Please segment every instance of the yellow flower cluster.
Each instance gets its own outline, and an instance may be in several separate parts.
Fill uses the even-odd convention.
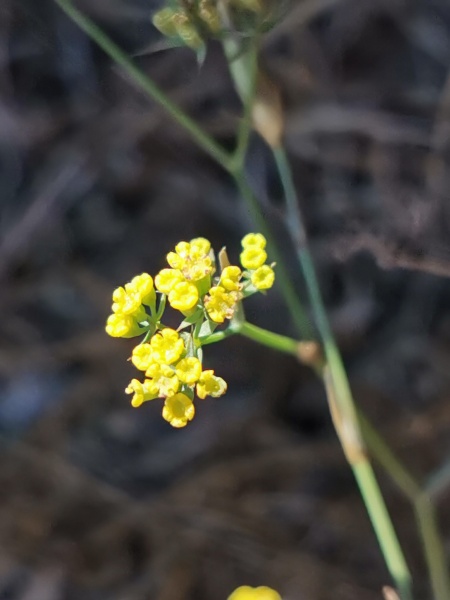
[[[229,597],[228,600],[281,600],[281,597],[278,592],[266,586],[262,586],[254,588],[249,586],[241,586],[234,591]]]
[[[134,378],[125,390],[126,394],[133,394],[131,402],[133,407],[140,407],[144,402],[158,398],[165,398],[162,417],[176,428],[184,427],[194,417],[195,411],[193,400],[195,387],[199,398],[203,399],[207,396],[218,397],[225,393],[227,388],[226,382],[222,378],[215,376],[213,370],[202,370],[202,364],[197,356],[189,356],[183,339],[177,331],[169,328],[164,328],[152,336],[149,343],[145,342],[138,345],[133,349],[131,360],[136,368],[146,374],[143,383]]]
[[[195,411],[193,400],[195,393],[200,399],[221,397],[226,391],[228,384],[212,370],[202,368],[202,347],[218,325],[233,318],[237,305],[241,300],[258,291],[270,288],[274,282],[273,268],[265,263],[267,259],[265,238],[260,233],[246,235],[242,241],[241,264],[244,270],[235,265],[226,265],[216,277],[216,263],[210,242],[203,237],[178,243],[173,251],[167,254],[168,268],[163,268],[153,279],[147,272],[137,276],[128,283],[113,292],[112,314],[107,319],[106,332],[113,337],[133,337],[144,334],[144,339],[132,351],[131,361],[136,368],[145,374],[144,380],[132,379],[125,391],[132,396],[131,404],[135,407],[141,406],[144,402],[158,398],[164,399],[162,417],[175,427],[183,427],[194,417]],[[182,313],[183,319],[177,330],[165,326],[162,320],[167,300],[172,308]]]
[[[210,254],[211,246],[209,241],[203,238],[197,238],[188,242],[180,242],[175,248],[175,252],[168,252],[167,261],[171,268],[166,268],[160,271],[155,279],[156,289],[160,292],[168,295],[168,301],[172,307],[184,313],[189,312],[198,302],[202,290],[209,287],[211,276],[215,270],[215,266]]]
[[[148,273],[144,273],[135,277],[123,287],[117,288],[113,293],[112,313],[107,320],[106,330],[109,335],[113,337],[134,337],[143,332],[140,325],[146,326],[147,320],[147,314],[145,309],[146,305],[150,310],[154,310],[156,300],[156,296],[152,277]]]
[[[240,256],[241,263],[244,268],[249,270],[251,282],[257,290],[267,290],[273,286],[275,275],[272,267],[266,264],[267,254],[265,250],[266,244],[266,240],[262,234],[256,233],[249,233],[242,240],[242,244],[243,250]]]

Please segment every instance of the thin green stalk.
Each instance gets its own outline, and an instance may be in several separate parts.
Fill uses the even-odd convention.
[[[427,492],[430,497],[435,498],[441,494],[449,485],[450,481],[450,461],[447,461],[442,465],[428,477],[425,488]]]
[[[269,331],[247,322],[245,322],[240,325],[238,332],[241,335],[261,344],[269,347],[275,350],[298,357],[298,346],[299,342],[291,338]]]
[[[303,220],[298,201],[297,193],[293,181],[291,169],[284,147],[272,148],[273,154],[280,178],[283,187],[286,204],[288,218],[285,220],[296,248],[305,248],[307,245],[307,238],[306,231],[303,224]]]
[[[343,364],[333,336],[321,295],[315,271],[307,243],[307,239],[287,157],[284,148],[274,149],[274,156],[285,191],[288,216],[287,222],[297,249],[298,258],[304,273],[316,321],[324,346],[325,353],[336,388],[336,396],[342,403],[342,408],[353,420],[356,416],[356,408],[354,404]],[[413,503],[429,571],[435,600],[450,600],[450,584],[444,550],[437,523],[435,512],[428,495],[422,491],[419,485],[387,446],[377,432],[370,427],[367,420],[363,418],[362,425],[364,432],[363,438],[368,443],[375,458],[382,464],[385,469]],[[390,517],[381,505],[374,511],[367,503],[373,501],[374,494],[362,488],[367,485],[369,490],[377,483],[372,472],[369,476],[356,472],[357,479],[368,510],[374,515],[375,520],[384,519],[385,523],[374,523],[383,553],[387,551],[379,535],[384,535],[386,517],[390,522]],[[389,559],[392,566],[398,571],[399,565],[403,584],[407,589],[402,592],[410,595],[410,577],[398,543],[394,534],[391,542],[394,555]],[[384,504],[379,493],[379,501]]]
[[[237,331],[230,327],[222,331],[216,332],[210,335],[203,338],[199,338],[202,346],[209,345],[215,343],[220,342],[232,336],[237,334]]]
[[[399,543],[392,525],[392,523],[379,487],[372,468],[368,460],[365,460],[355,464],[351,465],[352,469],[375,531],[388,567],[391,574],[395,582],[402,599],[408,599],[412,597],[411,592],[411,578]]]
[[[359,409],[358,414],[364,439],[372,455],[381,465],[391,478],[409,499],[413,505],[430,577],[434,600],[449,600],[450,584],[444,548],[440,534],[435,510],[428,490],[422,490],[419,484],[372,426]]]
[[[357,412],[360,425],[364,440],[371,454],[384,469],[390,477],[407,498],[413,503],[422,492],[420,485],[398,458],[380,435],[368,420],[362,411],[357,406]]]
[[[246,80],[247,87],[245,92],[247,96],[247,101],[243,103],[243,113],[238,133],[237,144],[234,156],[235,163],[238,167],[243,165],[248,144],[252,128],[252,107],[255,97],[258,72],[258,58],[259,40],[255,38],[250,42],[250,46],[246,56],[248,76]],[[228,45],[225,40],[224,46],[226,52]],[[236,49],[233,44],[233,49],[229,49],[230,52]]]
[[[232,158],[214,139],[201,129],[196,122],[187,115],[133,62],[122,49],[113,42],[109,36],[88,17],[76,8],[70,0],[55,0],[62,10],[95,42],[106,52],[115,63],[123,67],[129,77],[147,94],[158,104],[163,107],[180,126],[189,133],[193,140],[225,169],[229,170]]]
[[[307,238],[290,168],[284,148],[280,147],[273,149],[274,156],[284,191],[287,209],[287,225],[296,247],[297,254],[304,276],[315,320],[323,346],[326,361],[329,371],[328,394],[335,402],[335,424],[349,463],[353,471],[380,545],[385,561],[403,599],[411,598],[411,577],[401,548],[370,463],[366,457],[363,439],[360,429],[355,406],[343,362],[334,338],[323,301],[314,266],[307,244]]]
[[[437,600],[449,600],[450,596],[450,582],[448,574],[448,569],[445,552],[439,531],[435,509],[430,498],[426,493],[422,493],[416,499],[414,503],[414,507],[421,537],[423,541],[425,556],[430,576],[434,599]]]
[[[221,341],[233,335],[239,334],[258,343],[274,350],[289,354],[298,357],[298,348],[299,342],[292,338],[275,333],[257,326],[246,321],[236,323],[231,323],[229,327],[225,331],[216,332],[202,339],[200,338],[202,346],[207,345]]]

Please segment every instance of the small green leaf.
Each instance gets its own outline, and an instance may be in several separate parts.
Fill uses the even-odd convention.
[[[184,329],[189,326],[198,323],[203,317],[203,309],[199,308],[191,315],[190,315],[184,319],[178,328],[177,331]]]
[[[216,323],[209,319],[206,319],[203,323],[198,333],[198,337],[202,338],[206,337],[210,335],[214,332],[218,325],[218,323]]]
[[[160,321],[165,309],[167,296],[165,295],[167,294],[161,294],[161,297],[159,302],[159,306],[157,312],[155,316],[155,322],[159,322]]]

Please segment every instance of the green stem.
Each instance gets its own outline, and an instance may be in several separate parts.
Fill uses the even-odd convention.
[[[303,220],[293,179],[290,165],[284,147],[272,148],[273,154],[280,178],[283,187],[286,204],[287,212],[286,224],[296,247],[297,248],[303,248],[307,246],[307,235],[303,224]]]
[[[414,503],[417,496],[419,496],[422,492],[419,484],[413,476],[397,457],[381,436],[374,428],[363,413],[361,409],[357,408],[357,412],[363,437],[372,455],[383,468],[398,487],[409,500]]]
[[[372,426],[362,412],[358,409],[358,415],[365,440],[371,453],[397,485],[409,499],[413,505],[431,581],[434,600],[449,600],[450,583],[448,574],[444,548],[440,534],[434,507],[428,490],[422,490],[419,484]]]
[[[417,497],[414,503],[414,507],[421,537],[423,542],[424,550],[431,581],[434,599],[437,600],[449,600],[450,594],[450,583],[446,558],[444,549],[439,531],[435,509],[428,494],[424,492]]]
[[[272,150],[283,187],[286,201],[287,215],[286,222],[297,251],[297,256],[303,272],[315,320],[323,346],[325,356],[329,371],[328,392],[329,400],[333,399],[337,405],[330,408],[335,411],[334,419],[336,427],[349,463],[353,471],[380,545],[385,561],[403,599],[411,598],[411,577],[404,556],[382,496],[371,465],[365,454],[364,444],[349,383],[339,350],[334,338],[323,301],[315,269],[308,246],[307,238],[289,163],[284,148],[280,147]]]
[[[199,338],[202,347],[203,346],[219,342],[238,333],[234,328],[228,327],[226,330],[215,332],[208,336]]]
[[[392,577],[396,583],[401,598],[406,600],[411,598],[411,578],[399,543],[392,525],[391,520],[377,482],[372,467],[367,459],[356,464],[351,465],[352,469],[378,539],[383,554]]]
[[[274,350],[289,354],[298,357],[298,341],[292,338],[275,333],[245,321],[235,325],[230,325],[226,330],[214,333],[206,337],[199,338],[202,346],[220,342],[234,335],[239,334],[258,343]]]
[[[235,334],[239,334],[260,344],[268,347],[274,350],[293,355],[298,357],[298,341],[292,338],[275,333],[244,321],[237,323],[232,323],[226,330],[214,333],[204,338],[200,338],[202,346],[207,345],[221,341]]]
[[[233,36],[227,36],[223,42],[224,51],[227,58],[230,70],[243,104],[243,115],[238,132],[237,146],[233,156],[234,165],[239,169],[244,163],[247,149],[252,128],[252,109],[256,91],[256,86],[258,74],[258,58],[259,38],[256,37],[248,41],[249,47],[244,52],[240,44]]]
[[[430,497],[435,498],[441,494],[448,486],[450,482],[450,461],[447,461],[442,465],[428,477],[425,488]]]
[[[62,10],[94,41],[119,65],[124,68],[128,76],[133,79],[136,84],[158,104],[163,107],[180,126],[189,133],[193,140],[225,169],[229,170],[232,157],[210,136],[201,129],[194,120],[187,115],[140,69],[134,63],[121,48],[114,43],[92,20],[73,6],[71,0],[55,0]]]
[[[244,321],[239,327],[238,332],[241,335],[256,342],[269,347],[275,350],[298,357],[298,346],[299,342],[291,338],[269,331]]]

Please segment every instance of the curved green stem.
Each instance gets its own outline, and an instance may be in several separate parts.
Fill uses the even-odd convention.
[[[255,97],[256,89],[256,84],[258,77],[258,56],[259,40],[257,37],[249,41],[250,46],[248,50],[242,57],[245,62],[245,68],[242,72],[246,74],[244,78],[236,73],[236,78],[243,81],[243,88],[240,92],[241,97],[245,96],[247,99],[244,103],[244,112],[238,129],[237,144],[233,156],[234,168],[239,169],[244,163],[249,141],[252,130],[252,108]],[[236,64],[236,69],[239,70],[240,60],[239,47],[233,37],[224,40],[223,45],[226,54],[229,58],[231,70]]]
[[[423,543],[425,556],[430,575],[433,593],[435,600],[449,600],[450,596],[450,583],[448,573],[448,569],[445,551],[439,531],[435,509],[429,496],[425,491],[417,496],[414,502],[414,508],[419,528],[419,530]]]
[[[203,346],[208,345],[222,341],[238,333],[234,328],[228,327],[226,330],[215,332],[208,336],[199,338],[202,347]]]
[[[411,578],[405,560],[377,481],[374,473],[368,460],[352,465],[352,469],[375,531],[384,557],[390,572],[395,582],[401,598],[406,599],[411,598]]]
[[[430,576],[433,593],[435,600],[449,600],[450,585],[444,546],[439,531],[436,512],[432,504],[431,495],[427,489],[423,490],[414,477],[401,462],[383,440],[359,409],[358,414],[364,438],[373,457],[379,462],[386,472],[411,502],[414,508],[415,516],[419,531]]]
[[[204,338],[200,338],[202,346],[222,341],[230,336],[238,334],[243,336],[269,348],[298,357],[298,341],[292,338],[275,333],[244,321],[237,324],[231,324],[226,330],[214,333]]]
[[[371,454],[382,467],[402,492],[412,503],[415,502],[416,497],[420,495],[422,491],[420,485],[415,478],[397,457],[379,433],[375,429],[364,414],[362,410],[357,407],[357,412],[364,440]]]
[[[76,8],[70,0],[55,0],[62,10],[94,41],[113,59],[115,63],[123,67],[129,77],[147,94],[158,104],[163,107],[180,126],[189,133],[193,140],[226,170],[230,169],[232,158],[214,139],[201,129],[196,122],[187,115],[140,69],[134,63],[121,48],[114,43],[109,36],[88,17]]]
[[[294,356],[298,357],[298,346],[299,342],[289,337],[285,336],[269,331],[244,321],[238,329],[238,333],[243,336],[256,342],[281,352],[290,354]]]

